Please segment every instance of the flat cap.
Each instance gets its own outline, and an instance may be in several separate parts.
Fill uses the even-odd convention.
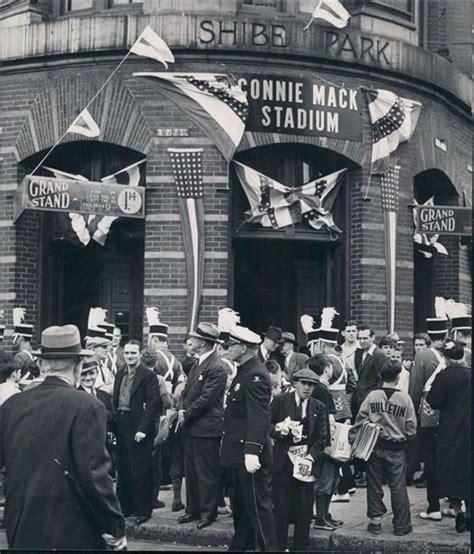
[[[308,368],[302,368],[293,374],[293,381],[303,381],[312,383],[316,384],[318,381],[316,374],[311,370]]]

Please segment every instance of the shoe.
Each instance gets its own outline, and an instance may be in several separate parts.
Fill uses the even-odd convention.
[[[427,519],[435,521],[441,521],[442,519],[442,515],[440,511],[435,511],[437,512],[420,512],[419,517],[423,519]]]
[[[344,494],[337,494],[332,496],[331,501],[332,502],[343,502],[345,503],[350,501],[350,494],[348,493]]]
[[[450,508],[446,508],[442,510],[441,509],[442,516],[452,517],[455,518],[456,516],[454,509]]]
[[[468,530],[468,524],[467,519],[464,513],[460,512],[456,517],[455,522],[455,527],[457,532],[460,533]]]
[[[325,518],[317,517],[314,522],[313,527],[316,529],[323,530],[332,531],[336,530],[337,526],[334,526],[330,523]]]
[[[355,487],[348,490],[349,495],[354,495],[356,493],[356,489]]]
[[[218,515],[228,515],[232,514],[231,508],[230,507],[226,505],[227,506],[219,507],[218,508]]]
[[[157,509],[164,508],[165,507],[165,503],[162,501],[158,499],[153,503],[152,507],[153,509]]]
[[[138,516],[135,522],[136,525],[138,526],[144,523],[149,520],[150,520],[150,516]]]
[[[337,520],[333,518],[331,514],[327,514],[325,518],[327,522],[336,527],[338,527],[342,526],[344,522],[341,520]]]
[[[185,505],[180,501],[173,501],[172,506],[172,512],[177,512],[182,510],[185,509]]]
[[[415,482],[415,487],[418,488],[426,488],[427,484],[426,486],[426,481],[419,481]]]
[[[399,530],[394,530],[394,534],[397,536],[403,536],[411,533],[413,530],[412,526],[411,525],[405,529]]]
[[[191,515],[192,514],[185,514],[177,518],[177,522],[180,524],[190,523],[191,522],[199,520],[199,518]]]
[[[198,530],[203,529],[210,526],[216,520],[210,519],[204,519],[206,520],[201,520],[197,523],[196,527]]]
[[[382,532],[382,525],[380,524],[375,524],[371,522],[370,522],[367,527],[368,532],[374,535],[380,535]]]

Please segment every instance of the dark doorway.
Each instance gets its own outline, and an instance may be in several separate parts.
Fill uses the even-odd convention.
[[[333,256],[329,255],[331,248],[327,244],[319,242],[260,239],[256,240],[239,239],[235,240],[234,249],[235,294],[234,307],[240,313],[242,324],[258,332],[264,332],[269,325],[276,325],[296,334],[300,344],[305,342],[298,318],[303,314],[318,316],[331,294],[327,284],[327,276]]]

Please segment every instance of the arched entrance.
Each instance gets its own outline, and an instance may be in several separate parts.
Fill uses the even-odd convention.
[[[264,228],[260,224],[244,223],[245,213],[249,208],[249,203],[236,174],[231,175],[232,199],[232,263],[231,267],[234,307],[240,313],[242,322],[259,332],[264,332],[269,325],[277,325],[296,334],[300,344],[305,342],[299,322],[300,316],[306,313],[318,317],[324,305],[334,305],[344,319],[346,308],[346,291],[349,208],[347,198],[347,187],[351,177],[349,171],[340,188],[332,210],[335,222],[343,231],[342,235],[334,242],[326,231],[317,231],[305,222],[296,223],[280,229]],[[275,144],[259,147],[239,153],[236,160],[288,186],[295,187],[345,168],[351,169],[356,165],[343,156],[331,151],[308,144]]]
[[[40,216],[39,267],[38,320],[41,330],[49,325],[71,323],[76,324],[84,335],[87,328],[87,320],[90,307],[100,306],[108,310],[108,321],[117,323],[125,336],[140,338],[142,333],[144,250],[144,221],[120,218],[111,225],[104,246],[93,240],[85,246],[76,240],[68,225],[68,218],[56,213],[42,212]],[[110,175],[144,158],[142,153],[111,144],[87,141],[79,141],[58,146],[48,158],[44,165],[68,173],[81,175],[92,181],[99,181],[103,177]],[[34,168],[46,152],[40,152],[22,162],[20,168],[26,174]],[[145,166],[141,166],[141,185],[144,184]],[[51,176],[51,172],[41,169],[37,173]]]
[[[435,297],[440,296],[457,299],[458,293],[456,279],[458,272],[457,264],[459,253],[459,237],[447,236],[440,236],[439,241],[446,247],[449,257],[437,254],[433,251],[429,257],[423,253],[419,246],[415,244],[414,261],[414,326],[415,332],[426,331],[426,318],[434,316]],[[415,176],[414,181],[414,195],[418,204],[423,204],[433,196],[435,205],[446,205],[457,206],[459,202],[458,194],[454,186],[445,173],[437,169],[429,169]]]

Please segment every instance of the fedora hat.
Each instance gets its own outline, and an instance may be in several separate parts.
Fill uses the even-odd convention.
[[[288,342],[292,343],[296,345],[298,343],[294,334],[290,332],[284,332],[281,334],[281,338],[282,342]]]
[[[282,338],[282,329],[278,327],[273,326],[269,326],[265,334],[265,337],[275,341],[276,342],[281,342]]]
[[[219,337],[220,333],[217,327],[213,324],[205,322],[199,323],[194,331],[189,332],[188,336],[204,340],[209,342],[218,343],[222,343]]]
[[[63,326],[52,326],[45,329],[41,335],[41,342],[39,350],[31,352],[34,355],[41,358],[74,358],[94,355],[94,352],[90,350],[85,350],[81,348],[81,340],[79,330],[75,325],[67,325]]]
[[[95,337],[86,337],[85,344],[86,348],[94,348],[100,346],[106,347],[112,342],[109,338],[97,336]]]

